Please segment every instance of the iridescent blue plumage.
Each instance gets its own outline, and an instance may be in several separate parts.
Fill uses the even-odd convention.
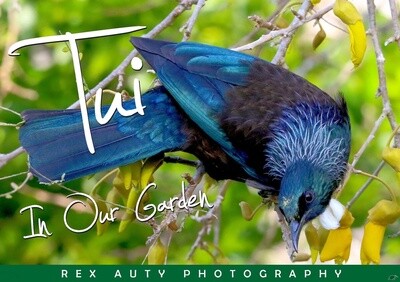
[[[186,141],[187,137],[182,130],[184,119],[163,87],[154,89],[143,95],[142,102],[145,107],[145,111],[150,113],[143,116],[137,115],[126,118],[117,113],[113,117],[106,125],[101,125],[95,120],[94,109],[90,108],[88,112],[94,144],[96,151],[93,155],[88,151],[84,135],[80,110],[48,111],[27,111],[22,114],[26,124],[20,128],[20,139],[22,145],[29,155],[30,169],[43,183],[66,181],[104,170],[128,164],[134,161],[146,158],[162,152],[175,150],[183,146]],[[130,109],[134,107],[134,101],[123,102],[124,109]],[[103,107],[103,113],[109,107]]]
[[[50,182],[73,179],[105,169],[109,169],[161,153],[180,150],[195,154],[203,164],[207,173],[215,179],[231,179],[248,183],[262,190],[261,195],[270,194],[278,196],[278,204],[292,230],[293,242],[296,249],[299,232],[304,224],[324,211],[332,194],[344,176],[350,147],[350,125],[346,107],[342,97],[334,99],[302,78],[280,67],[252,56],[221,48],[195,43],[177,43],[140,38],[131,38],[132,43],[155,71],[163,86],[150,91],[143,95],[143,103],[146,107],[144,116],[123,117],[117,113],[108,125],[100,126],[95,120],[93,110],[89,111],[96,153],[92,156],[86,149],[79,111],[57,111],[45,112],[29,111],[24,113],[25,124],[21,128],[20,139],[30,158],[30,170],[44,182]]]

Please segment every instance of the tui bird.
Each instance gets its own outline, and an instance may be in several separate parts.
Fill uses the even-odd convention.
[[[46,111],[31,110],[23,112],[24,124],[20,129],[20,142],[29,155],[30,171],[44,183],[66,181],[104,170],[124,165],[162,153],[173,151],[183,151],[193,154],[200,160],[208,174],[216,180],[230,179],[246,183],[261,190],[260,195],[276,195],[279,208],[290,227],[294,248],[297,252],[299,234],[304,224],[321,214],[329,203],[332,194],[344,177],[350,149],[350,124],[345,102],[341,94],[335,99],[301,77],[281,67],[255,57],[223,48],[188,42],[177,43],[141,38],[131,38],[131,42],[155,71],[162,85],[152,89],[142,95],[142,103],[145,107],[145,114],[125,117],[116,112],[107,125],[98,125],[92,108],[88,112],[96,154],[90,154],[85,143],[80,110]],[[123,107],[130,110],[134,105],[133,101],[125,101]]]

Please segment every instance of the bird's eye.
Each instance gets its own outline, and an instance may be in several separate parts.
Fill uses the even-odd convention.
[[[306,191],[304,195],[304,199],[307,204],[310,204],[312,201],[313,203],[314,197],[315,196],[313,191]]]

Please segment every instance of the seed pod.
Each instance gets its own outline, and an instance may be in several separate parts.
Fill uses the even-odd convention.
[[[239,205],[241,209],[242,216],[245,220],[250,221],[253,217],[253,211],[249,204],[246,202],[243,201],[239,203]]]
[[[167,253],[167,249],[162,243],[159,239],[149,248],[148,255],[148,264],[165,264]]]
[[[375,223],[375,224],[379,224],[385,226],[394,223],[400,216],[400,208],[399,204],[393,201],[387,200],[380,200],[374,207],[369,210],[368,215],[368,220]]]
[[[400,172],[400,149],[398,148],[385,147],[382,153],[382,157],[384,161],[388,163],[392,168],[398,172]]]
[[[325,39],[326,38],[326,34],[323,28],[321,26],[320,29],[316,35],[315,36],[313,40],[312,45],[313,49],[316,50]]]

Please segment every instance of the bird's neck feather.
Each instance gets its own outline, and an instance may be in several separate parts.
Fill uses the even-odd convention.
[[[318,109],[309,105],[301,105],[293,111],[284,112],[282,116],[271,128],[271,141],[267,144],[266,151],[266,168],[269,174],[274,177],[280,179],[284,176],[289,167],[298,162],[305,161],[323,170],[334,179],[340,179],[345,169],[348,156],[348,136],[342,133],[343,129],[339,125],[335,124],[335,118],[329,117],[330,110]]]

